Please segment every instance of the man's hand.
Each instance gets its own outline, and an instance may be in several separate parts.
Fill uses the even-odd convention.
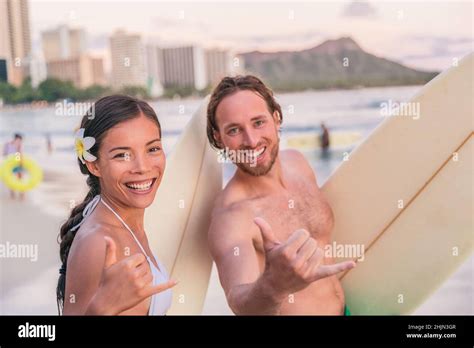
[[[278,297],[282,297],[301,290],[317,280],[337,274],[337,273],[351,269],[355,267],[355,262],[351,261],[347,261],[330,265],[322,265],[324,257],[324,253],[322,249],[318,247],[317,241],[311,237],[308,231],[301,229],[294,231],[287,240],[283,243],[277,240],[269,224],[262,218],[258,217],[253,220],[259,228],[261,232],[265,254],[265,269],[262,275],[262,279],[266,279],[273,290]]]

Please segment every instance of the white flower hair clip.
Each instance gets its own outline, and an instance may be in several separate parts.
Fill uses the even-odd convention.
[[[95,137],[84,137],[85,128],[80,128],[75,135],[75,147],[77,155],[80,161],[85,165],[85,161],[92,162],[97,159],[95,156],[88,152],[93,146],[95,143]]]

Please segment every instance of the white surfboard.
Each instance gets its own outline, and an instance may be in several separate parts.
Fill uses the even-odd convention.
[[[199,109],[190,120],[168,158],[164,176],[153,205],[146,209],[145,218],[145,227],[148,232],[150,246],[167,268],[171,278],[180,281],[173,289],[173,302],[168,314],[201,314],[207,290],[212,264],[212,259],[208,251],[207,242],[207,234],[210,222],[210,216],[214,200],[216,196],[222,188],[222,168],[217,159],[217,153],[210,148],[206,135],[206,109],[209,98],[206,98]]]
[[[460,62],[428,83],[411,101],[412,114],[407,116],[390,116],[378,127],[369,138],[356,148],[324,185],[323,190],[329,200],[335,215],[334,241],[341,245],[365,245],[364,259],[356,267],[341,276],[347,304],[353,314],[410,314],[440,286],[473,251],[473,196],[473,97],[474,53]],[[414,114],[419,105],[419,118]]]

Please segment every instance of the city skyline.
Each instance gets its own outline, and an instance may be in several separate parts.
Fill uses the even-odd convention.
[[[74,88],[83,89],[91,88],[98,93],[110,87],[118,91],[133,88],[137,91],[141,90],[154,97],[163,95],[165,88],[190,92],[204,90],[224,76],[233,73],[232,56],[229,51],[204,49],[198,45],[165,48],[155,44],[145,42],[140,33],[130,33],[123,29],[115,30],[108,38],[107,50],[99,57],[92,55],[87,38],[87,30],[81,26],[75,26],[63,23],[40,32],[40,50],[31,50],[30,11],[30,2],[26,0],[2,0],[1,4],[0,69],[0,82],[6,82],[19,88],[29,77],[31,87],[36,88],[46,79],[53,79],[71,83]],[[104,56],[110,56],[110,68],[106,74],[104,68]],[[32,94],[25,98],[38,98]]]
[[[451,65],[453,58],[460,58],[473,49],[472,18],[472,3],[464,1],[450,2],[431,1],[403,2],[353,2],[349,1],[288,3],[284,2],[225,2],[216,4],[211,2],[134,2],[132,7],[130,2],[122,1],[113,3],[113,15],[110,15],[111,1],[90,2],[30,0],[33,48],[38,48],[40,32],[62,24],[85,28],[89,36],[89,50],[93,53],[104,55],[106,70],[110,70],[110,58],[108,54],[108,40],[114,31],[120,28],[143,35],[146,43],[156,43],[163,47],[198,45],[206,47],[230,48],[239,53],[258,49],[262,51],[299,50],[315,46],[326,40],[343,36],[350,36],[366,50],[376,55],[388,58],[414,68],[428,70],[442,70]],[[446,19],[456,17],[456,26]]]
[[[265,1],[257,3],[224,1],[217,6],[215,2],[183,2],[143,1],[134,6],[128,1],[112,2],[108,0],[79,2],[68,0],[63,2],[39,0],[2,0],[5,31],[0,47],[1,77],[18,86],[29,75],[34,88],[47,77],[71,82],[76,87],[108,86],[118,90],[133,86],[144,88],[154,96],[162,95],[165,90],[188,89],[201,92],[226,75],[246,72],[247,57],[251,63],[248,71],[264,76],[283,89],[291,88],[298,68],[277,60],[260,67],[255,65],[259,52],[265,52],[265,57],[283,57],[292,52],[305,55],[309,48],[314,52],[326,50],[336,41],[339,48],[363,52],[369,60],[381,57],[419,71],[402,70],[391,77],[385,75],[388,81],[394,78],[400,83],[425,82],[423,70],[429,73],[445,70],[474,49],[472,31],[465,30],[466,24],[472,24],[472,3],[419,1],[415,3],[397,2],[340,1],[336,2],[315,1],[294,3]],[[307,73],[297,79],[300,87],[334,86],[337,81],[329,82],[336,72],[331,72],[329,66],[318,66],[318,57],[313,57],[305,64],[307,71],[318,71],[320,82],[307,82]],[[348,83],[371,84],[366,75],[357,77],[342,76]],[[459,12],[458,22],[455,27],[437,19],[455,13]],[[417,17],[419,4],[424,6],[423,17]],[[409,36],[405,41],[395,40],[396,35]],[[287,69],[277,69],[281,74],[275,72],[275,67],[283,63]],[[420,24],[427,24],[427,12],[430,16],[428,29]],[[284,70],[293,69],[291,74],[284,77]],[[369,69],[374,69],[376,64],[372,62]],[[113,3],[113,15],[109,12]],[[122,18],[126,11],[127,21]],[[375,24],[379,30],[372,30]],[[342,58],[332,57],[338,61]]]

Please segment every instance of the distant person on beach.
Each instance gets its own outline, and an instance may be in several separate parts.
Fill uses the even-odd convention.
[[[86,114],[76,135],[75,145],[81,172],[86,175],[89,191],[84,200],[73,208],[69,218],[60,229],[60,258],[62,263],[57,288],[58,311],[66,315],[164,315],[171,305],[172,293],[170,289],[177,283],[169,279],[164,266],[152,253],[144,227],[144,210],[152,204],[164,173],[166,160],[161,141],[161,127],[155,111],[146,102],[127,96],[113,95],[102,98],[95,103],[95,118],[91,118]]]
[[[328,150],[330,146],[330,142],[329,131],[323,121],[321,124],[321,130],[322,132],[320,137],[320,141],[321,147],[323,151],[327,151]]]
[[[48,154],[52,154],[53,150],[52,140],[51,137],[50,133],[46,133],[45,135],[46,141],[46,143]]]
[[[13,155],[19,156],[20,160],[23,150],[23,137],[20,133],[15,133],[12,140],[6,143],[3,148],[3,156],[6,157]],[[21,181],[23,174],[23,169],[20,164],[19,166],[15,167],[12,173],[17,176]],[[15,199],[15,191],[10,190],[10,199]],[[20,200],[24,200],[24,193],[19,191],[19,196]]]
[[[215,148],[233,151],[245,151],[244,161],[235,162],[237,170],[215,202],[208,239],[211,254],[217,266],[220,280],[225,292],[228,304],[235,314],[252,315],[347,315],[349,311],[345,305],[344,291],[336,274],[356,267],[353,261],[337,263],[322,250],[331,243],[334,220],[332,210],[317,183],[315,173],[303,155],[295,150],[279,151],[280,137],[279,133],[283,118],[281,108],[270,90],[258,77],[250,76],[224,77],[211,94],[207,114],[207,133],[210,144]]]

